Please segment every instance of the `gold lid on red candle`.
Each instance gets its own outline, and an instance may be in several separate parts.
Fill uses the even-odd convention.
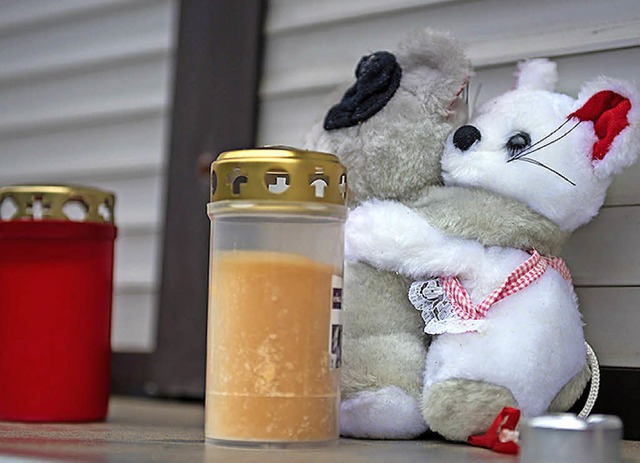
[[[0,187],[0,221],[33,220],[63,220],[70,221],[114,224],[114,213],[115,197],[113,193],[89,187],[64,185],[17,185],[13,186]]]
[[[333,154],[305,150],[284,146],[269,146],[260,148],[223,152],[211,166],[211,202],[234,200],[324,203],[345,206],[347,191],[346,169]]]

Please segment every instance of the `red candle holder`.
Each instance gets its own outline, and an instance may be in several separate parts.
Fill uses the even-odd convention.
[[[39,422],[70,422],[103,420],[107,413],[110,378],[110,341],[113,276],[113,254],[116,231],[113,214],[114,195],[91,188],[63,186],[13,186],[0,188],[0,420]]]

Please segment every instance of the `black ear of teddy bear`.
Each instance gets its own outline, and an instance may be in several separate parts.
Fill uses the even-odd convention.
[[[362,58],[356,67],[356,83],[346,91],[341,101],[330,109],[325,118],[323,126],[325,130],[331,130],[353,126],[368,119],[381,110],[394,95],[401,80],[402,70],[393,54],[385,51],[379,51]]]

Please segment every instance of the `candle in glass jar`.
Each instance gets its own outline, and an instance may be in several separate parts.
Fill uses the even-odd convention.
[[[246,446],[316,444],[338,440],[341,333],[340,323],[347,185],[345,168],[334,155],[280,146],[223,152],[211,166],[211,200],[207,207],[211,230],[205,433],[208,442],[226,445]]]
[[[336,359],[331,360],[332,326],[331,314],[339,279],[333,267],[296,254],[264,251],[224,251],[217,254],[211,263],[209,332],[213,333],[208,350],[206,435],[211,438],[225,440],[285,442],[331,440],[337,435],[339,398],[337,384],[339,380]]]

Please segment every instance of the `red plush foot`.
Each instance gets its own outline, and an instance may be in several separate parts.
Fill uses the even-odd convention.
[[[487,448],[499,453],[518,454],[519,449],[518,440],[518,434],[515,430],[520,418],[520,410],[509,407],[505,407],[498,415],[492,424],[484,435],[470,436],[467,441],[471,445]]]

